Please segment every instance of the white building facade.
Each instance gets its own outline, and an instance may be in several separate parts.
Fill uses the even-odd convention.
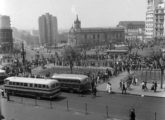
[[[164,35],[164,0],[147,0],[147,10],[146,15],[145,30],[145,36],[146,40],[152,40],[156,38],[156,39],[158,38],[162,38]]]

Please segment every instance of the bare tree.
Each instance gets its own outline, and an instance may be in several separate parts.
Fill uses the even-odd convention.
[[[131,54],[133,47],[134,49],[133,41],[126,39],[125,38],[125,43],[127,46],[129,54],[130,52]]]
[[[63,54],[63,56],[64,60],[68,62],[70,67],[71,73],[73,72],[74,63],[77,61],[80,55],[80,53],[75,49],[69,46],[65,48]]]

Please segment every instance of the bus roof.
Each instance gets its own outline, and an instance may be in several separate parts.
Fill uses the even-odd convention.
[[[4,80],[8,80],[12,82],[16,82],[27,83],[40,84],[47,84],[47,85],[52,83],[56,83],[59,81],[50,79],[34,78],[22,77],[9,77]]]
[[[6,73],[5,70],[0,69],[0,73]]]
[[[56,79],[60,78],[59,79],[61,78],[62,79],[66,78],[64,79],[73,79],[77,80],[75,79],[79,80],[83,80],[87,78],[88,78],[88,76],[80,74],[55,74],[51,77]]]

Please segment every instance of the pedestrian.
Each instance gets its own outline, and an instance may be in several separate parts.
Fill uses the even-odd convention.
[[[132,80],[131,84],[134,85],[135,85],[135,76],[132,76],[134,77],[130,80]]]
[[[138,82],[138,78],[135,78],[135,84],[136,86]]]
[[[155,81],[154,86],[154,92],[156,92],[157,88],[157,81]]]
[[[97,79],[96,84],[100,83],[100,79],[99,75],[97,75]]]
[[[136,115],[135,114],[135,109],[133,107],[131,110],[130,108],[129,115],[129,120],[135,120]]]
[[[111,83],[109,81],[107,84],[107,91],[109,94],[113,91],[110,90],[112,90]]]
[[[144,84],[144,89],[147,90],[148,90],[147,85],[147,81],[145,81]]]
[[[95,85],[94,87],[93,90],[93,96],[96,97],[97,90]]]
[[[123,81],[121,79],[119,85],[120,83],[120,89],[122,90]]]
[[[126,86],[124,82],[122,85],[122,94],[126,94]]]
[[[143,80],[141,84],[142,86],[142,90],[144,90],[145,86],[144,87],[144,82]]]
[[[1,95],[2,93],[2,97],[4,97],[4,91],[2,89]]]
[[[95,84],[93,79],[92,78],[91,85],[91,90],[93,91]]]
[[[151,90],[154,90],[155,88],[155,82],[153,81],[152,83]]]

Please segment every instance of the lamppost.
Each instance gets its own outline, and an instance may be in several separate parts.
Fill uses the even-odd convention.
[[[2,107],[1,100],[2,100],[2,98],[1,95],[2,93],[0,94],[0,120],[4,119],[4,116],[2,115],[2,108],[1,108]],[[1,91],[2,92],[2,91]]]
[[[22,62],[24,66],[25,64],[25,53],[26,55],[24,48],[24,43],[22,41],[22,54],[21,52],[22,56]]]

